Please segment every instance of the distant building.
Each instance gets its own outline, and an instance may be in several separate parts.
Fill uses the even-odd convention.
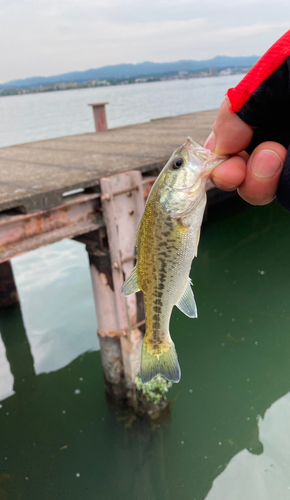
[[[218,71],[217,68],[209,68],[209,76],[216,76],[218,75]]]

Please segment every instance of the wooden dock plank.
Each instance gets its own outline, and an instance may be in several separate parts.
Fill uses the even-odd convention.
[[[36,206],[49,207],[54,205],[63,192],[78,188],[86,188],[97,185],[100,178],[130,170],[138,170],[145,172],[162,167],[175,149],[184,142],[187,136],[191,135],[193,139],[202,144],[209,133],[217,112],[216,110],[211,110],[155,120],[150,122],[111,129],[106,132],[98,133],[89,133],[18,145],[0,149],[0,212],[22,206],[27,211],[33,211]]]

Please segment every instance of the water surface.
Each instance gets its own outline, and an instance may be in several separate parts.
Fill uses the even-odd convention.
[[[228,88],[236,85],[243,75],[228,76],[147,83],[73,90],[15,96],[0,97],[0,147],[61,136],[95,131],[92,111],[88,104],[98,102],[110,102],[106,109],[109,128],[150,121],[151,119],[210,109],[218,108]]]
[[[225,205],[224,212],[217,215],[217,209],[203,228],[198,258],[194,262],[191,274],[199,313],[197,321],[186,318],[176,307],[171,318],[171,332],[177,348],[182,372],[181,382],[172,389],[169,396],[174,401],[171,414],[162,422],[135,421],[129,428],[126,412],[107,403],[104,393],[99,351],[94,350],[80,354],[60,368],[49,369],[49,355],[43,371],[40,358],[43,351],[35,349],[34,329],[42,320],[43,306],[36,302],[34,322],[26,330],[20,308],[11,308],[1,312],[0,318],[2,365],[7,372],[7,382],[12,381],[14,394],[2,396],[0,412],[0,498],[11,500],[91,499],[198,500],[286,500],[290,498],[289,468],[290,464],[290,362],[290,307],[289,284],[290,216],[275,203],[265,207],[236,207]],[[68,335],[67,326],[75,313],[64,300],[64,319],[61,328],[56,321],[51,328],[59,339],[59,359],[76,342],[82,352],[91,342],[91,331],[87,328],[84,316],[78,325],[82,336]],[[83,289],[77,286],[75,303],[83,301]],[[47,278],[46,289],[53,289],[55,281]],[[76,284],[83,270],[75,268]],[[36,267],[33,280],[38,280]],[[41,269],[44,275],[50,267]]]
[[[182,372],[181,382],[172,389],[168,397],[174,401],[171,413],[162,422],[134,421],[130,427],[131,418],[128,412],[107,402],[104,391],[87,255],[84,246],[74,241],[66,240],[13,259],[12,263],[22,306],[0,311],[0,500],[103,499],[136,500],[286,500],[290,498],[289,468],[290,464],[290,309],[289,282],[290,216],[275,203],[262,208],[228,205],[210,210],[208,223],[203,228],[198,258],[193,263],[192,276],[199,315],[197,320],[188,319],[175,307],[171,321],[171,330],[179,355]],[[9,97],[0,99],[0,142],[2,146],[70,134],[93,131],[92,112],[86,105],[90,102],[110,101],[108,120],[111,127],[140,122],[159,117],[218,107],[227,88],[236,84],[240,76],[204,79]]]

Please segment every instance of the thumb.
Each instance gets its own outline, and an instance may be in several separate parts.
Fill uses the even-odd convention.
[[[218,112],[216,120],[213,126],[213,130],[205,142],[204,146],[217,154],[235,154],[240,152],[247,148],[251,141],[253,134],[253,129],[239,118],[235,113],[230,112],[230,101],[226,96]]]

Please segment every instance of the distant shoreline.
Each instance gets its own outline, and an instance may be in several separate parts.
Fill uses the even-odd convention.
[[[151,76],[123,79],[112,79],[94,80],[82,82],[62,82],[46,85],[34,85],[19,87],[9,87],[0,89],[0,97],[17,95],[36,94],[46,92],[52,92],[66,90],[72,90],[88,88],[92,88],[122,85],[127,85],[162,81],[185,80],[196,78],[207,78],[219,76],[228,76],[236,74],[246,74],[250,68],[229,68],[227,69],[209,68],[209,71],[203,71],[191,73],[187,71],[181,71],[176,74],[172,74],[159,76]]]

